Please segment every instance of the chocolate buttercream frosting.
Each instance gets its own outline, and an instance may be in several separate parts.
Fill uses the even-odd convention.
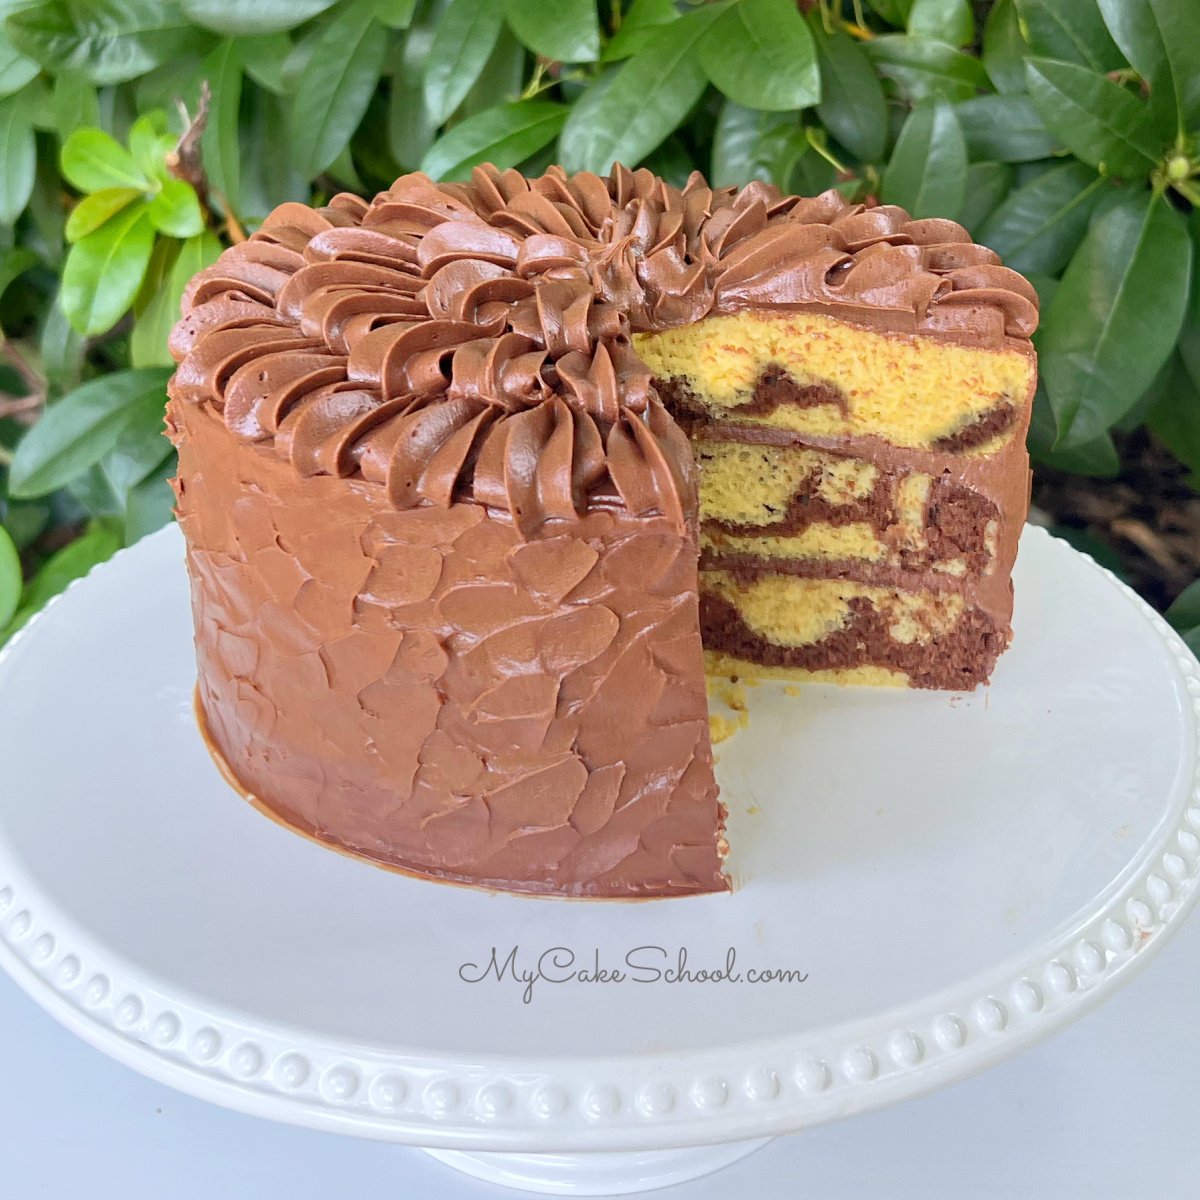
[[[1038,316],[1034,289],[951,220],[913,220],[899,207],[850,205],[835,190],[805,200],[756,182],[741,190],[711,188],[696,174],[679,190],[644,170],[569,176],[555,167],[538,180],[482,166],[463,184],[406,175],[370,202],[340,194],[318,210],[289,202],[189,283],[170,346],[179,366],[170,386],[169,430],[179,447],[178,512],[188,543],[200,671],[199,702],[214,751],[242,787],[291,824],[341,847],[420,874],[525,891],[618,896],[721,890],[721,818],[709,749],[698,615],[695,464],[687,437],[663,405],[631,336],[744,309],[815,310],[886,331],[1026,350]]]

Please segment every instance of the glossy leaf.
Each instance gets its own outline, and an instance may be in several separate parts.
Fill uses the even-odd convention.
[[[436,179],[467,179],[473,167],[484,162],[492,162],[502,168],[516,165],[556,138],[570,110],[564,105],[547,101],[530,100],[500,106],[481,112],[456,124],[433,145],[422,161],[420,169]]]
[[[203,72],[211,87],[211,105],[207,125],[202,136],[201,150],[210,185],[214,193],[236,213],[240,206],[241,153],[238,124],[242,89],[243,54],[253,54],[238,42],[224,41],[204,59]]]
[[[1135,193],[1124,196],[1093,221],[1082,245],[1072,259],[1042,325],[1039,338],[1040,365],[1062,444],[1077,444],[1094,439],[1119,420],[1147,388],[1169,356],[1180,330],[1188,297],[1193,249],[1184,221],[1161,196]]]
[[[135,78],[164,63],[179,60],[211,43],[212,35],[196,27],[183,10],[180,0],[44,0],[36,6],[15,12],[8,19],[5,27],[15,47],[54,72],[77,72],[95,84],[112,84]]]
[[[154,241],[154,228],[144,205],[135,205],[128,208],[74,245],[67,258],[63,273],[61,296],[64,309],[73,326],[82,334],[95,334],[107,331],[131,306],[141,283]]]
[[[173,362],[167,348],[167,340],[171,330],[180,317],[180,301],[187,283],[196,273],[216,260],[221,251],[221,244],[211,232],[204,232],[185,241],[155,293],[136,320],[130,341],[130,357],[133,367],[165,365],[170,366]]]
[[[182,0],[182,7],[189,19],[197,24],[229,37],[269,33],[292,28],[331,8],[337,0]]]
[[[1200,11],[1191,0],[1099,0],[1099,6],[1108,29],[1124,56],[1150,86],[1150,101],[1162,128],[1172,133],[1189,131],[1200,124]]]
[[[520,98],[526,76],[526,63],[529,53],[507,27],[502,29],[488,61],[460,106],[459,113],[462,117],[470,116],[504,103],[514,102]]]
[[[558,0],[550,7],[542,0],[506,0],[504,10],[509,26],[525,46],[550,60],[567,63],[596,61],[600,53],[600,33],[595,0]]]
[[[38,75],[41,69],[39,63],[19,52],[11,43],[0,28],[0,97],[10,95],[19,91]]]
[[[1034,55],[1077,63],[1098,72],[1106,72],[1123,66],[1121,54],[1106,28],[1096,0],[1015,0],[1016,8],[1026,33],[1026,39]]]
[[[1014,173],[1009,165],[997,162],[984,161],[970,164],[967,171],[964,203],[958,219],[977,237],[988,217],[998,208],[1010,191]]]
[[[63,145],[61,153],[61,167],[64,177],[80,191],[91,192],[112,188],[127,188],[144,189],[149,185],[145,174],[139,169],[131,153],[106,132],[96,128],[83,128],[72,133]]]
[[[1025,64],[1031,98],[1047,129],[1078,158],[1108,173],[1129,177],[1146,176],[1155,163],[1162,148],[1153,133],[1148,109],[1117,84],[1087,68],[1048,59],[1032,58]]]
[[[424,70],[423,91],[425,106],[433,126],[440,125],[456,110],[483,69],[498,39],[503,23],[503,6],[494,0],[453,0],[436,25]]]
[[[126,498],[125,544],[130,545],[172,521],[175,499],[169,481],[175,474],[177,467],[175,456],[168,446],[168,455],[158,467],[130,490]]]
[[[1200,390],[1180,356],[1176,355],[1169,370],[1162,395],[1146,417],[1146,424],[1153,433],[1170,451],[1200,479]],[[1188,599],[1189,613],[1200,598],[1200,589],[1193,585]],[[1189,622],[1188,628],[1200,625],[1200,617]],[[1168,610],[1167,618],[1172,620],[1172,614]]]
[[[774,182],[778,173],[776,155],[781,137],[799,129],[799,115],[795,113],[771,113],[743,107],[731,101],[724,101],[714,133],[710,177],[714,187],[743,186],[752,180]]]
[[[635,166],[673,131],[704,92],[707,80],[696,54],[697,46],[718,13],[713,9],[699,9],[671,24],[660,27],[644,48],[613,72],[612,81],[590,106],[575,104],[559,139],[563,164],[569,171],[590,170],[606,174],[615,161]]]
[[[35,497],[53,492],[99,461],[117,444],[134,405],[148,395],[157,395],[165,405],[165,385],[171,371],[162,368],[113,372],[85,383],[48,408],[19,443],[9,473],[9,491],[16,497]]]
[[[629,57],[641,50],[659,27],[677,20],[680,15],[672,0],[634,0],[615,34],[605,47],[601,57],[603,62],[615,62]]]
[[[75,75],[60,75],[55,78],[52,94],[52,107],[56,129],[60,139],[65,141],[75,130],[88,126],[99,125],[99,106],[95,87],[87,81]]]
[[[285,92],[284,67],[294,45],[286,32],[277,32],[238,39],[236,56],[245,74],[261,87],[277,95]],[[223,47],[219,46],[209,57],[214,57]]]
[[[164,432],[166,398],[164,389],[149,391],[131,401],[126,407],[126,418],[113,447],[100,461],[101,469],[116,495],[124,502],[130,490],[143,480],[172,454],[172,447]]]
[[[988,12],[983,33],[981,57],[988,76],[999,93],[1016,94],[1025,91],[1024,58],[1028,50],[1020,29],[1020,23],[1014,0],[996,0]]]
[[[435,34],[436,23],[427,11],[414,24],[407,34],[393,68],[388,101],[388,147],[395,161],[406,169],[415,169],[434,139],[437,127],[427,111],[423,97],[423,72]]]
[[[169,236],[183,239],[198,235],[204,228],[204,220],[195,190],[185,181],[173,178],[165,181],[160,190],[149,203],[148,212],[154,227],[160,232]]]
[[[147,179],[161,181],[172,178],[166,168],[166,156],[175,149],[178,139],[167,131],[166,113],[160,110],[153,110],[138,118],[131,128],[128,136],[129,150],[138,168]]]
[[[33,190],[37,168],[35,139],[30,108],[24,95],[18,94],[0,100],[0,224],[11,225],[26,207]]]
[[[817,50],[821,81],[821,99],[817,107],[818,117],[834,138],[862,161],[872,163],[879,161],[885,153],[888,133],[886,101],[882,85],[868,57],[855,40],[842,31],[827,34],[818,15],[814,14],[809,23]]]
[[[68,241],[73,243],[97,229],[120,211],[136,200],[140,200],[143,193],[137,188],[105,188],[82,198],[71,212],[65,227],[65,234]]]
[[[912,9],[914,0],[868,0],[870,7],[886,21],[892,25],[899,27],[906,26]]]
[[[1081,241],[1104,181],[1081,163],[1070,162],[1054,168],[1012,192],[979,232],[980,240],[998,253],[1007,265],[1018,271],[1056,273],[1066,265]]]
[[[291,153],[297,168],[308,177],[317,175],[333,162],[361,121],[380,75],[388,42],[374,19],[372,0],[355,0],[336,9],[317,37],[303,86],[291,102]]]
[[[1055,419],[1043,386],[1039,384],[1034,403],[1028,438],[1029,452],[1035,464],[1070,473],[1095,478],[1112,478],[1120,470],[1120,461],[1112,436],[1107,432],[1079,444],[1059,445]]]
[[[952,105],[943,99],[929,98],[915,107],[903,126],[883,179],[882,197],[886,203],[902,205],[914,218],[935,217],[955,218],[961,211],[965,197],[968,151]]]
[[[974,19],[969,0],[913,0],[906,24],[907,31],[910,35],[939,41],[955,46],[967,46],[974,40]]]
[[[904,99],[915,102],[930,96],[942,96],[951,101],[965,100],[987,86],[987,76],[979,60],[943,43],[900,35],[883,35],[865,43],[864,48],[879,72],[893,82],[899,95]]]
[[[1006,162],[1024,162],[1049,157],[1057,151],[1058,143],[1047,130],[1037,110],[1027,96],[993,94],[971,98],[956,106],[955,110],[972,159],[990,159]]]
[[[740,0],[721,11],[697,45],[700,61],[709,78],[722,93],[739,104],[770,111],[787,111],[814,105],[820,97],[821,84],[813,36],[792,0]]]
[[[8,626],[18,608],[23,588],[23,574],[18,549],[9,533],[4,527],[0,525],[0,631]]]

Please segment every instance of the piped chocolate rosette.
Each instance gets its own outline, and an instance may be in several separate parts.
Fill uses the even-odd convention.
[[[194,584],[203,712],[214,746],[239,784],[292,824],[357,851],[420,872],[529,890],[651,895],[724,886],[715,852],[720,830],[703,709],[698,630],[718,667],[927,686],[969,686],[985,678],[1008,637],[1011,567],[1028,488],[1023,443],[1035,373],[1029,343],[1037,313],[1034,289],[950,220],[911,220],[901,208],[849,205],[835,192],[804,200],[763,185],[713,190],[696,174],[679,190],[644,170],[568,176],[556,167],[537,180],[483,166],[461,185],[409,174],[370,202],[340,194],[319,210],[287,203],[190,283],[170,346],[177,360],[169,422],[181,451],[180,508]],[[401,716],[404,687],[429,697],[415,735],[383,734],[379,681],[390,679]],[[578,650],[542,631],[588,607],[618,615]],[[529,662],[471,651],[516,627],[525,628]]]

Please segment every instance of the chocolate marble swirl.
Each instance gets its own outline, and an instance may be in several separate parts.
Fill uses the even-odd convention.
[[[249,240],[231,248],[190,283],[170,345],[179,365],[171,393],[179,401],[212,405],[238,439],[269,443],[303,475],[355,475],[383,485],[398,508],[472,501],[510,514],[524,537],[554,518],[574,518],[593,507],[621,507],[635,515],[663,514],[685,529],[696,505],[692,455],[631,346],[631,333],[693,323],[712,313],[751,308],[814,308],[888,329],[997,345],[1031,336],[1037,320],[1036,293],[952,220],[912,220],[902,208],[848,205],[835,190],[805,200],[756,182],[742,189],[712,189],[695,173],[681,191],[643,170],[569,176],[557,167],[538,180],[486,165],[467,183],[435,184],[422,174],[406,175],[370,203],[343,193],[319,210],[291,202],[278,207]]]

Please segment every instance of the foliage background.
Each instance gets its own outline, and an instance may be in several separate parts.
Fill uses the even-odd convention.
[[[170,361],[164,345],[186,279],[285,200],[320,201],[341,189],[370,194],[410,169],[457,180],[482,160],[535,172],[556,161],[573,170],[644,164],[679,184],[697,167],[720,186],[759,178],[805,194],[835,186],[855,200],[902,203],[918,216],[953,216],[1032,279],[1042,298],[1041,376],[1030,446],[1044,479],[1078,497],[1077,475],[1099,496],[1109,476],[1148,504],[1165,474],[1184,513],[1200,510],[1200,287],[1193,266],[1200,233],[1200,0],[715,0],[169,0],[0,0],[0,641],[75,576],[170,519],[171,450],[159,432]],[[1190,588],[1169,613],[1200,649],[1200,588]],[[1200,564],[1200,521],[1190,527]]]

